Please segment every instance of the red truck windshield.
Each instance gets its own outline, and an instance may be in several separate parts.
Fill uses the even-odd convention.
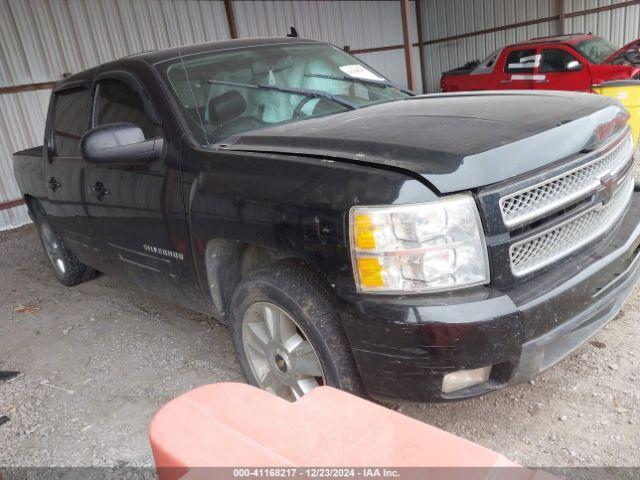
[[[594,64],[599,64],[603,62],[619,49],[602,38],[597,37],[592,39],[586,40],[575,45],[575,48],[589,61]]]

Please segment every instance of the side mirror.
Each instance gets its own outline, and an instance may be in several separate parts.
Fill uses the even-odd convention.
[[[87,131],[81,139],[81,148],[82,154],[86,161],[97,164],[124,163],[157,160],[161,155],[165,141],[161,137],[145,140],[144,134],[141,128],[131,123],[118,123],[106,124]]]
[[[582,64],[577,60],[571,60],[566,66],[566,70],[569,71],[580,71],[582,68]]]

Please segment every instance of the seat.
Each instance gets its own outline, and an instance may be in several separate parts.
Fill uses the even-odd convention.
[[[237,90],[230,90],[211,99],[208,104],[207,109],[208,117],[213,128],[211,132],[207,132],[211,141],[215,142],[232,135],[264,126],[256,117],[242,115],[245,113],[247,106],[245,99]]]

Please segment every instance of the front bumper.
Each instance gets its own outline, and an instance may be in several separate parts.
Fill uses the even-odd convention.
[[[634,192],[630,203],[616,230],[589,247],[560,262],[556,267],[507,292],[486,288],[427,297],[396,297],[360,295],[341,300],[345,328],[365,387],[369,394],[380,399],[399,399],[411,401],[441,401],[467,398],[483,394],[510,384],[527,380],[555,364],[585,342],[618,313],[640,275],[640,193]],[[444,395],[441,391],[443,376],[454,371],[478,368],[493,365],[489,380],[479,385]]]

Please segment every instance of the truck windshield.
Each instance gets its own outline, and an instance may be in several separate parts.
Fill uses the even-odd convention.
[[[406,98],[412,93],[400,88],[354,57],[331,45],[316,43],[269,45],[193,55],[184,58],[184,65],[177,57],[158,66],[195,137],[204,144],[217,143],[227,137],[263,127],[293,122]]]
[[[596,37],[597,38],[586,40],[575,45],[575,48],[588,60],[592,63],[599,64],[603,62],[619,49],[602,38]]]

